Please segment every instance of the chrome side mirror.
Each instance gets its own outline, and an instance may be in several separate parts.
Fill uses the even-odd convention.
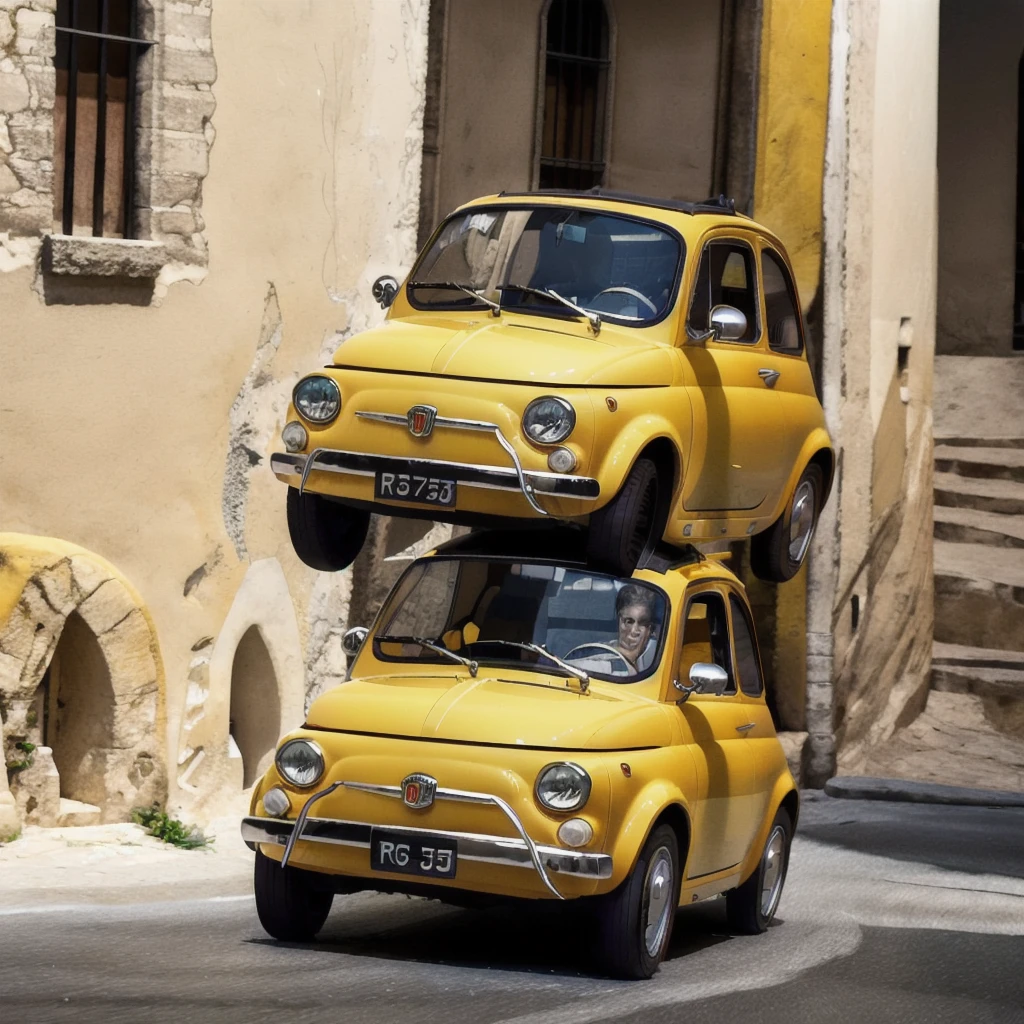
[[[360,626],[356,626],[349,629],[344,633],[341,644],[343,652],[349,657],[353,657],[358,654],[369,632],[368,628]]]
[[[712,337],[718,341],[735,341],[740,339],[746,334],[748,325],[746,316],[739,310],[734,307],[726,305],[718,305],[712,308],[710,315],[710,324]]]
[[[709,663],[696,663],[690,667],[689,676],[690,686],[684,685],[677,680],[673,680],[673,686],[683,694],[677,703],[682,703],[695,693],[711,693],[720,697],[728,686],[728,673],[719,666]]]
[[[378,278],[372,285],[372,295],[375,301],[377,301],[382,309],[388,308],[393,302],[401,285],[393,276],[385,275]]]

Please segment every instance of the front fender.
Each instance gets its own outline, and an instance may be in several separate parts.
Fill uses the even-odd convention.
[[[641,451],[652,442],[660,439],[671,444],[674,451],[675,470],[673,485],[673,503],[678,502],[683,476],[682,469],[689,457],[691,438],[690,399],[683,388],[667,388],[633,392],[621,392],[616,397],[618,404],[616,411],[610,412],[595,405],[596,430],[594,447],[595,459],[593,475],[599,480],[602,506],[611,500],[619,491]],[[666,401],[661,391],[668,392],[679,405],[678,415],[671,418],[652,406]]]
[[[697,791],[696,770],[691,760],[688,764],[674,757],[670,766],[667,762],[672,748],[649,752],[657,760],[666,760],[658,778],[652,770],[649,775],[650,781],[638,788],[631,786],[631,780],[620,778],[613,783],[613,818],[610,834],[613,839],[605,851],[613,857],[613,875],[601,887],[609,890],[621,884],[632,871],[645,840],[659,818],[674,807],[685,815],[692,836],[692,810]],[[681,870],[685,870],[686,857],[685,840],[680,838]],[[643,768],[639,763],[633,763],[634,780]],[[609,773],[614,780],[615,771],[609,765]],[[622,812],[614,813],[619,806]]]

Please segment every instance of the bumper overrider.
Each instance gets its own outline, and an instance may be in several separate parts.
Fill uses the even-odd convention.
[[[524,470],[516,450],[495,423],[437,416],[433,421],[432,427],[492,433],[510,459],[512,466],[506,467],[424,459],[397,458],[368,453],[316,447],[309,455],[276,453],[271,456],[271,468],[277,475],[298,475],[300,491],[304,490],[311,472],[320,471],[362,476],[375,476],[378,472],[413,473],[442,476],[469,487],[520,492],[538,515],[550,514],[537,502],[537,494],[593,500],[600,495],[600,485],[595,478],[560,473]],[[406,425],[407,417],[396,414],[372,412],[356,412],[357,417],[397,425]]]
[[[504,812],[520,838],[386,825],[389,832],[406,833],[412,837],[443,837],[457,842],[459,860],[484,863],[536,871],[548,890],[559,899],[565,898],[552,881],[551,874],[578,876],[590,879],[606,879],[611,877],[613,865],[611,855],[582,852],[537,844],[530,838],[521,821],[507,802],[492,794],[437,787],[434,798],[439,800],[492,805]],[[305,803],[294,821],[276,818],[251,816],[243,819],[241,829],[242,839],[251,844],[267,843],[285,846],[281,864],[287,866],[296,845],[300,841],[370,849],[373,823],[311,817],[309,812],[316,802],[341,787],[403,800],[402,787],[339,780],[311,797]]]

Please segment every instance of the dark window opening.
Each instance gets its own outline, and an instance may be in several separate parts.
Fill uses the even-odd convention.
[[[788,354],[800,354],[803,350],[801,330],[801,317],[796,298],[796,290],[785,265],[778,255],[769,250],[762,250],[762,269],[765,298],[765,311],[769,343],[773,350]]]
[[[760,696],[763,689],[758,651],[753,626],[745,608],[738,598],[730,594],[730,606],[732,614],[733,634],[740,687],[744,694],[755,697]]]
[[[56,96],[54,119],[55,230],[68,234],[136,238],[136,225],[133,211],[135,187],[135,113],[136,75],[138,60],[152,42],[139,38],[135,0],[58,0],[56,14]]]
[[[1018,122],[1016,228],[1014,316],[1012,346],[1014,350],[1024,350],[1024,55],[1018,64]]]
[[[547,17],[546,67],[539,182],[541,188],[587,189],[604,183],[604,146],[609,60],[609,35],[607,14],[602,0],[552,0]]]

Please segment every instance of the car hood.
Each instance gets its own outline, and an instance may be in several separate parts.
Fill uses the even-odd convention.
[[[439,674],[408,676],[395,675],[357,679],[340,685],[315,700],[307,716],[306,727],[476,744],[570,750],[613,750],[666,745],[671,742],[669,722],[660,704],[597,682],[585,696],[563,677],[549,678],[536,673],[531,681],[495,675],[472,677]]]
[[[540,384],[595,385],[615,384],[640,386],[663,385],[673,382],[672,352],[664,345],[645,340],[638,331],[606,323],[595,337],[585,324],[540,316],[507,316],[469,321],[434,317],[395,319],[345,340],[334,354],[334,365],[364,369]]]

